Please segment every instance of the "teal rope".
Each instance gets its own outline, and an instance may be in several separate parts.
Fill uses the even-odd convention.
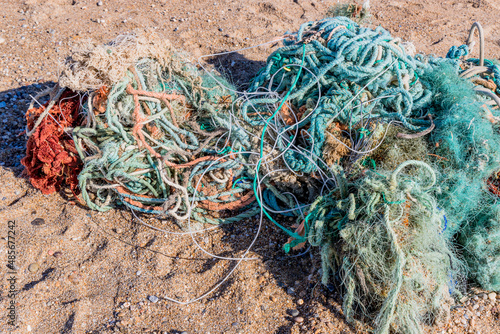
[[[268,118],[262,130],[260,141],[260,156],[255,170],[256,176],[253,183],[253,190],[255,194],[256,199],[259,206],[268,219],[290,236],[301,242],[305,241],[306,239],[298,234],[291,231],[280,224],[270,216],[268,212],[266,211],[259,198],[257,190],[257,178],[261,165],[263,157],[264,151],[264,139],[266,131],[270,121],[274,118],[281,109],[286,102],[292,91],[295,87],[298,81],[300,75],[302,71],[302,65],[303,65],[306,53],[305,49],[305,45],[303,45],[303,51],[301,67],[300,68],[290,89],[285,96],[279,106],[275,111],[272,116]]]

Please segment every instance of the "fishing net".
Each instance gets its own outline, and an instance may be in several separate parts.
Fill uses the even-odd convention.
[[[175,51],[168,40],[159,36],[152,32],[147,32],[137,31],[131,34],[120,35],[112,41],[106,44],[98,44],[90,40],[86,40],[77,45],[71,55],[67,57],[60,66],[61,75],[58,81],[61,87],[66,87],[74,91],[85,92],[99,89],[105,86],[110,87],[123,78],[126,74],[127,69],[134,64],[138,59],[145,58],[153,59],[159,62],[161,66],[182,66],[182,62],[173,61],[180,56]]]
[[[366,28],[343,16],[303,24],[297,32],[285,34],[284,46],[273,52],[260,72],[252,79],[247,92],[238,92],[226,79],[209,71],[202,71],[190,63],[167,42],[152,35],[125,35],[106,45],[88,44],[65,61],[60,79],[47,106],[28,111],[28,154],[23,161],[35,185],[44,191],[56,191],[66,182],[75,193],[78,189],[90,209],[104,211],[123,206],[137,212],[172,217],[181,224],[189,219],[215,224],[234,222],[261,213],[290,236],[284,247],[286,252],[310,245],[320,248],[324,284],[335,283],[344,294],[343,308],[346,319],[360,329],[383,333],[421,333],[424,325],[446,320],[452,303],[464,290],[469,277],[488,289],[500,290],[500,176],[499,99],[500,69],[497,63],[484,58],[482,28],[475,23],[466,45],[451,48],[445,58],[412,54],[411,45],[391,36],[383,27]],[[475,28],[480,34],[480,59],[467,58]],[[289,227],[279,216],[295,218]]]
[[[346,3],[338,3],[334,6],[329,9],[326,16],[333,17],[337,17],[339,16],[346,17],[360,24],[368,22],[371,18],[369,0],[363,0],[365,1],[357,0],[351,0]]]
[[[448,235],[458,235],[458,239],[464,248],[464,255],[470,268],[470,275],[478,281],[485,289],[500,291],[500,229],[497,218],[498,197],[495,193],[495,179],[500,166],[500,135],[497,123],[498,108],[494,90],[489,93],[481,86],[471,84],[479,82],[473,76],[471,81],[464,80],[473,71],[483,70],[485,79],[478,76],[482,80],[488,80],[492,77],[499,78],[499,67],[491,62],[486,67],[473,66],[468,69],[453,70],[450,66],[441,66],[426,74],[436,91],[433,108],[436,115],[436,129],[432,132],[430,139],[436,155],[443,157],[437,165],[442,175],[442,193],[438,204],[446,211],[450,221]],[[476,59],[465,61],[465,65],[479,63]]]
[[[391,173],[369,171],[366,177],[350,184],[346,180],[342,180],[343,187],[315,201],[311,207],[305,221],[309,242],[315,246],[320,246],[323,266],[323,284],[327,282],[340,271],[345,289],[343,309],[347,320],[356,324],[360,329],[367,330],[353,315],[358,314],[364,322],[372,325],[375,333],[387,333],[390,328],[401,333],[421,333],[420,324],[446,319],[453,301],[452,297],[463,278],[463,265],[456,256],[453,247],[442,235],[447,220],[436,201],[436,175],[429,165],[420,161],[409,160],[399,166]],[[418,168],[418,175],[403,174],[406,167]]]
[[[381,27],[373,30],[359,26],[347,18],[337,18],[317,22],[313,22],[302,25],[300,30],[290,40],[285,41],[285,47],[278,49],[269,56],[266,66],[253,80],[250,90],[257,91],[264,88],[281,93],[289,91],[294,79],[302,68],[301,59],[304,54],[304,73],[299,78],[296,89],[290,94],[288,101],[295,109],[303,108],[303,112],[298,114],[292,128],[307,134],[304,139],[296,135],[296,145],[311,152],[312,158],[308,159],[299,153],[288,150],[284,153],[284,159],[293,171],[309,173],[328,166],[321,165],[321,158],[327,136],[334,135],[326,130],[334,121],[347,126],[351,143],[350,148],[360,151],[368,150],[373,141],[369,140],[374,128],[373,123],[379,120],[400,122],[405,127],[411,130],[423,130],[431,125],[431,121],[422,119],[422,108],[430,103],[431,91],[422,84],[418,77],[424,70],[425,64],[417,59],[407,56],[398,39],[393,39],[388,32]],[[263,120],[248,114],[249,108],[264,111],[269,105],[281,101],[281,95],[277,93],[275,98],[268,97],[251,99],[243,104],[241,108],[242,117],[249,123],[257,125],[262,124]]]
[[[460,236],[460,241],[464,248],[465,256],[471,275],[481,286],[487,290],[500,291],[500,247],[499,243],[500,237],[500,207],[498,203],[493,203],[472,222],[464,228]]]
[[[310,205],[304,198],[288,207],[297,217],[296,237],[287,229],[290,238],[284,250],[297,249],[306,241],[321,248],[323,283],[340,283],[345,292],[343,309],[348,321],[361,326],[360,320],[370,325],[376,333],[422,333],[422,324],[445,319],[455,298],[463,292],[465,277],[475,278],[484,288],[498,289],[499,238],[492,195],[487,189],[494,189],[499,166],[497,105],[500,101],[497,96],[498,65],[490,61],[466,58],[472,43],[451,49],[446,58],[422,55],[410,56],[406,45],[380,27],[373,29],[360,26],[347,18],[337,17],[301,25],[297,33],[288,33],[284,45],[270,55],[265,66],[252,81],[251,92],[270,91],[276,94],[249,99],[241,105],[242,119],[257,126],[270,121],[258,115],[265,115],[286,105],[278,114],[283,122],[274,124],[276,134],[286,133],[290,139],[278,137],[275,147],[290,173],[302,173],[316,179],[323,174],[323,188],[310,189],[318,199]],[[276,202],[287,203],[270,197],[262,199],[269,208]]]
[[[244,151],[248,144],[248,137],[243,128],[231,122],[227,112],[234,97],[217,83],[222,82],[230,86],[224,79],[205,74],[201,75],[195,66],[183,62],[174,55],[166,67],[160,62],[150,58],[139,59],[126,70],[126,75],[111,87],[105,97],[101,94],[91,95],[85,109],[88,116],[87,126],[74,130],[77,149],[85,163],[78,179],[83,197],[90,208],[101,211],[107,210],[116,205],[123,205],[140,212],[162,214],[174,217],[180,222],[187,220],[192,214],[204,221],[216,222],[201,214],[210,211],[238,210],[249,206],[255,199],[252,192],[242,182],[233,182],[244,176],[244,169],[241,161],[232,152]],[[237,216],[230,219],[242,218]]]
[[[58,103],[50,102],[37,108],[30,107],[26,113],[28,137],[26,155],[20,162],[26,167],[26,172],[30,179],[31,184],[45,194],[50,194],[60,190],[63,185],[67,185],[75,195],[79,192],[77,178],[82,168],[82,163],[78,156],[73,139],[70,132],[73,127],[80,125],[82,118],[79,114],[81,100],[79,95],[69,90],[62,93],[57,93],[57,89],[51,92],[57,95]]]
[[[257,213],[252,207],[255,198],[247,183],[239,181],[246,178],[244,167],[245,157],[233,153],[249,148],[248,135],[244,127],[231,120],[228,112],[235,95],[223,87],[232,87],[225,79],[208,72],[202,73],[171,48],[169,43],[153,36],[127,35],[105,45],[88,44],[66,60],[59,83],[59,94],[52,97],[49,108],[40,108],[28,119],[37,118],[51,126],[47,131],[58,137],[64,134],[63,129],[69,126],[71,140],[66,143],[73,153],[71,162],[62,161],[72,168],[78,160],[78,168],[67,170],[72,175],[66,179],[72,188],[81,190],[83,200],[91,209],[104,211],[124,205],[136,211],[171,216],[181,223],[192,216],[203,222],[218,223],[222,220],[213,217],[228,211],[237,212],[226,220],[232,221]],[[72,118],[79,114],[86,115],[69,125],[62,123],[54,124],[43,110],[50,110],[50,115],[56,114],[64,118],[70,111]],[[78,89],[74,99],[78,104],[65,102],[72,91],[67,88]],[[40,156],[30,143],[25,161],[31,160],[31,155]],[[250,208],[239,215],[238,209]],[[60,177],[49,182],[63,182]],[[30,173],[36,167],[33,161]],[[59,176],[58,170],[50,169]],[[40,127],[36,134],[46,128]],[[205,212],[214,212],[210,217]],[[63,158],[57,156],[56,162]]]

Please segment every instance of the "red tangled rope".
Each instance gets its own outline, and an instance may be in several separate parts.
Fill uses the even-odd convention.
[[[82,119],[79,115],[79,110],[82,102],[79,95],[67,89],[60,98],[28,139],[26,155],[20,162],[26,167],[25,171],[29,176],[31,184],[45,194],[50,194],[61,189],[61,184],[68,184],[75,197],[78,192],[78,177],[83,165],[79,157],[72,138],[64,129],[71,128],[81,125]],[[32,130],[38,118],[45,110],[48,102],[45,106],[28,110],[26,115],[28,130]]]

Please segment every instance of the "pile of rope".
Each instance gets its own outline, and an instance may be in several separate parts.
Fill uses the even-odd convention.
[[[219,86],[218,81],[229,84],[219,77],[216,82],[212,75],[203,74],[194,66],[183,60],[181,55],[164,50],[161,58],[158,53],[141,51],[145,46],[157,45],[154,40],[146,42],[142,36],[120,36],[116,41],[104,46],[94,46],[74,54],[66,62],[60,84],[66,84],[79,91],[83,103],[76,105],[71,111],[85,115],[84,119],[70,129],[72,149],[81,165],[75,171],[84,202],[93,210],[106,211],[114,207],[124,205],[138,212],[166,215],[174,218],[180,223],[191,217],[196,217],[204,222],[219,223],[220,219],[211,218],[206,212],[223,214],[225,210],[236,212],[228,220],[237,220],[257,213],[252,207],[255,198],[248,184],[239,180],[246,179],[244,164],[247,159],[233,152],[244,151],[249,146],[248,137],[243,127],[231,122],[227,111],[231,107],[234,96]],[[65,97],[70,91],[66,88],[58,88],[58,94],[50,100],[52,105],[65,104]],[[29,145],[27,159],[40,150]],[[45,109],[64,118],[60,108],[51,108]],[[114,73],[123,73],[123,77],[114,82]],[[149,56],[130,61],[138,54],[145,54]],[[238,210],[249,207],[251,211],[240,214]],[[56,127],[42,114],[39,120],[47,121]],[[96,83],[113,85],[104,85],[95,90]],[[59,123],[60,128],[67,128],[66,123]],[[69,184],[76,186],[74,177]],[[111,65],[113,72],[106,67]],[[77,82],[74,77],[83,79]]]
[[[303,24],[297,32],[285,34],[284,45],[269,56],[265,67],[252,79],[246,92],[239,92],[222,77],[191,64],[166,41],[150,35],[126,35],[106,45],[89,45],[68,58],[48,105],[28,111],[29,145],[24,163],[36,188],[55,191],[65,182],[93,210],[104,211],[123,206],[135,212],[173,217],[182,227],[191,220],[214,224],[234,222],[261,213],[290,236],[284,251],[298,250],[306,245],[320,248],[324,284],[336,283],[343,292],[345,318],[359,328],[380,333],[422,333],[422,324],[446,320],[454,298],[459,298],[469,277],[487,289],[500,290],[500,135],[498,127],[500,68],[495,62],[484,59],[482,28],[475,23],[465,46],[451,48],[446,58],[412,54],[413,46],[391,36],[383,27],[365,28],[342,16]],[[476,28],[481,38],[479,59],[467,58]],[[296,217],[293,226],[281,222],[280,216]],[[49,147],[55,154],[45,153]]]
[[[322,186],[307,188],[308,192],[294,201],[272,194],[262,197],[264,212],[285,212],[297,216],[297,230],[282,227],[291,237],[284,250],[301,248],[306,242],[321,249],[324,283],[340,283],[344,292],[344,313],[348,321],[361,326],[360,319],[376,333],[422,333],[422,324],[445,319],[454,298],[459,298],[464,291],[466,278],[473,278],[487,290],[500,290],[500,243],[497,213],[496,180],[500,166],[500,135],[497,125],[498,109],[497,82],[500,78],[499,65],[484,59],[482,31],[479,24],[474,25],[466,45],[452,48],[446,58],[410,54],[413,46],[403,43],[381,27],[374,29],[362,27],[347,18],[337,17],[303,24],[296,33],[289,33],[283,47],[273,52],[250,86],[250,92],[273,92],[263,97],[257,95],[241,104],[241,117],[250,124],[270,128],[266,136],[275,143],[268,155],[280,158],[266,174],[270,185],[282,184],[283,175],[275,176],[272,171],[321,181]],[[476,27],[481,38],[479,59],[466,59]],[[395,178],[408,165],[403,179]],[[268,117],[274,109],[278,119]]]

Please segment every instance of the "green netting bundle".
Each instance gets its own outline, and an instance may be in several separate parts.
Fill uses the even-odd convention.
[[[469,270],[472,276],[481,286],[487,290],[500,291],[500,205],[496,203],[489,206],[478,215],[475,220],[463,229],[460,237],[460,241],[464,248],[465,256],[470,269]]]
[[[476,279],[486,290],[500,290],[500,227],[497,219],[498,193],[492,193],[488,182],[500,169],[500,132],[494,116],[499,112],[486,105],[487,101],[476,94],[472,83],[460,77],[457,69],[443,63],[427,73],[423,76],[435,93],[431,112],[435,114],[436,128],[429,138],[435,154],[445,158],[435,165],[442,176],[441,189],[442,193],[439,197],[439,205],[446,211],[450,229],[445,233],[449,235],[458,234],[460,243],[465,247],[464,255],[470,267],[469,271],[472,278]]]
[[[311,244],[321,247],[323,278],[325,284],[340,270],[345,289],[343,309],[347,320],[363,327],[355,316],[372,326],[375,333],[388,333],[390,329],[402,333],[421,333],[421,324],[445,319],[453,302],[451,297],[458,293],[464,274],[464,267],[455,254],[453,247],[442,235],[446,225],[446,217],[437,204],[436,194],[436,175],[430,166],[420,161],[406,161],[391,173],[379,172],[368,172],[367,176],[353,183],[343,180],[339,189],[314,201],[305,222],[310,225],[306,235]],[[403,173],[404,169],[412,166],[419,170],[416,176]]]
[[[475,219],[483,209],[484,196],[491,196],[487,191],[486,182],[500,167],[500,134],[497,127],[487,117],[491,110],[483,106],[485,102],[476,94],[472,83],[459,77],[459,73],[457,69],[444,62],[425,72],[422,78],[434,92],[434,98],[428,112],[434,115],[436,127],[430,134],[429,142],[433,153],[444,158],[437,161],[436,165],[440,170],[443,178],[442,187],[443,194],[440,198],[440,204],[447,212],[450,223],[450,229],[448,233],[455,233],[459,231],[461,226]]]

